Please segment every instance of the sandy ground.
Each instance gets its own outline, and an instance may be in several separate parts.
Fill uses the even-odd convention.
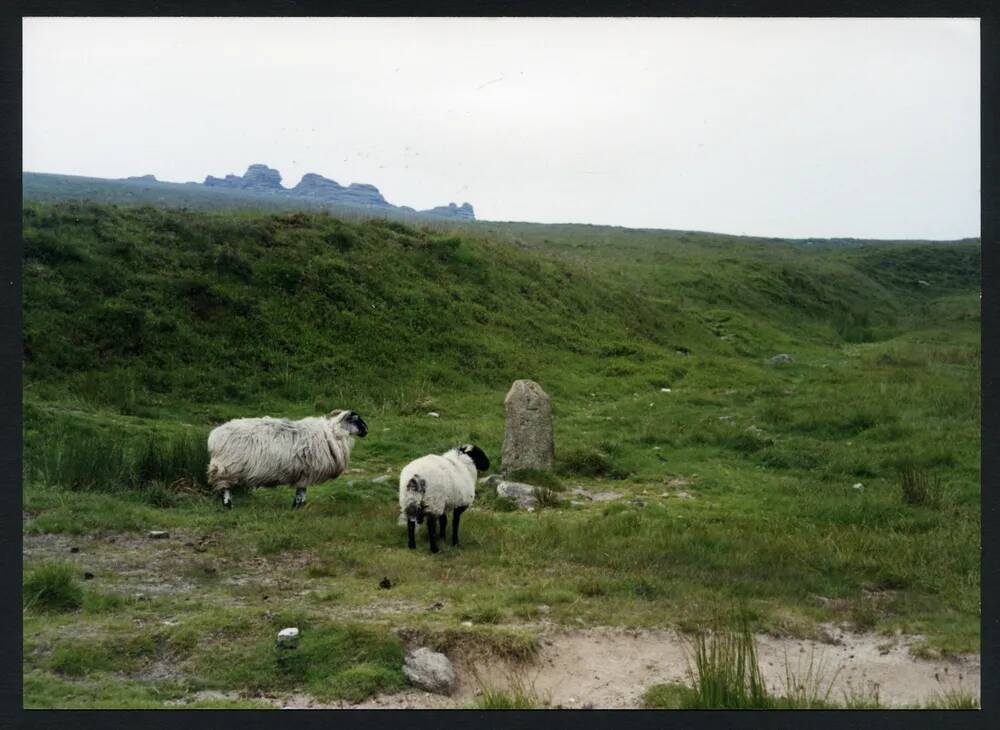
[[[652,684],[687,681],[688,651],[684,638],[672,631],[635,631],[607,628],[590,629],[555,632],[545,637],[537,661],[519,669],[497,663],[472,667],[456,662],[460,683],[455,695],[447,699],[414,691],[372,699],[356,707],[467,707],[475,701],[480,685],[503,687],[514,677],[530,687],[549,707],[609,709],[639,708],[644,691]],[[813,667],[822,667],[826,680],[822,685],[823,692],[832,683],[829,700],[843,703],[845,693],[878,686],[878,696],[885,707],[920,703],[945,690],[959,688],[979,696],[980,664],[978,655],[928,662],[911,657],[908,647],[915,637],[888,637],[869,634],[852,634],[827,626],[837,645],[758,635],[759,661],[765,680],[773,691],[785,694],[786,659],[795,677],[804,677],[812,656]]]

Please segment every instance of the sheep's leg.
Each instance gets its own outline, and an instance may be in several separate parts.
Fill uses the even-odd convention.
[[[416,524],[417,524],[415,519],[407,519],[408,537],[408,546],[411,550],[416,548],[415,532],[416,534]]]
[[[224,508],[228,509],[232,509],[232,504],[231,493],[229,488],[224,488],[222,491],[222,504]]]
[[[460,516],[467,508],[463,506],[461,507],[457,507],[453,510],[452,533],[452,545],[456,547],[459,543],[459,537],[458,539],[459,530]]]
[[[427,528],[430,545],[430,549],[432,553],[437,553],[439,550],[436,539],[436,528],[437,520],[435,520],[433,515],[428,515],[427,522]]]
[[[439,533],[442,541],[445,541],[447,533],[446,531],[447,525],[447,512],[444,512],[439,518]]]
[[[294,499],[293,498],[292,509],[296,509],[300,507],[305,503],[306,499],[306,487],[297,487]]]

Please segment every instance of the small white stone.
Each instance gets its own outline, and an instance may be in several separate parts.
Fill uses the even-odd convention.
[[[461,624],[464,627],[471,627],[473,626],[473,622],[471,621],[462,621]]]
[[[666,393],[670,393],[672,389],[668,388],[662,388],[661,387],[660,392]]]
[[[285,647],[293,647],[297,644],[299,637],[299,629],[295,627],[287,627],[278,632],[278,645]]]
[[[436,418],[440,417],[440,414],[432,411],[427,413],[427,416],[430,417]]]
[[[853,485],[853,489],[859,490],[863,489],[863,484],[861,483],[856,483]]]

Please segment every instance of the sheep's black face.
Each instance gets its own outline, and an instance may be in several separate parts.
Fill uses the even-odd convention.
[[[490,466],[490,462],[484,451],[477,446],[473,445],[460,446],[460,451],[470,457],[479,472],[488,470]]]
[[[352,433],[356,433],[359,437],[363,438],[367,435],[368,431],[367,425],[361,417],[356,413],[351,411],[344,420],[345,424],[347,424],[348,428]]]

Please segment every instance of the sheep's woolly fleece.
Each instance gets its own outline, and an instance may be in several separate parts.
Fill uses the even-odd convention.
[[[449,509],[468,506],[474,501],[477,469],[472,457],[455,448],[440,455],[427,455],[410,462],[401,472],[399,486],[399,501],[402,515],[416,515],[421,513],[439,516]],[[409,488],[411,479],[424,486],[423,490]]]
[[[310,417],[295,421],[268,417],[235,419],[213,429],[208,438],[210,461],[207,477],[215,490],[220,491],[239,484],[254,487],[265,487],[286,484],[303,487],[337,477],[347,469],[354,439],[345,420],[352,415],[352,411],[336,411],[325,417]]]

